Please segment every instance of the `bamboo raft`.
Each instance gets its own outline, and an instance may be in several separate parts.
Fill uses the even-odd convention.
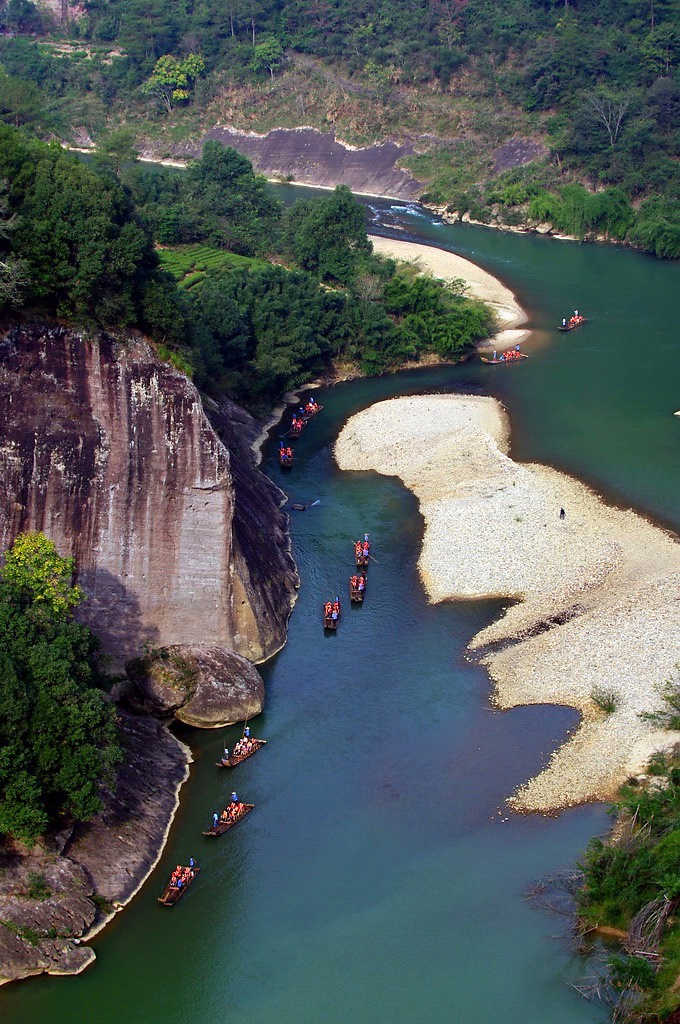
[[[219,837],[228,831],[236,825],[254,808],[255,804],[245,804],[242,812],[234,820],[224,821],[219,820],[217,825],[208,830],[204,830],[201,834],[211,837]]]
[[[200,867],[194,865],[193,873],[187,882],[180,887],[169,883],[164,890],[162,894],[158,899],[158,902],[165,906],[174,906],[182,897],[187,890],[191,885],[200,871]]]
[[[370,542],[366,541],[356,541],[354,544],[356,568],[363,574],[365,574],[368,568],[370,557]],[[368,549],[365,555],[364,553],[364,548]]]
[[[491,358],[480,356],[481,361],[487,364],[492,365],[515,362],[529,358],[527,354],[515,350],[511,350],[497,357]]]
[[[252,737],[252,742],[257,745],[251,750],[242,754],[233,754],[227,759],[223,759],[215,763],[217,767],[224,768],[231,768],[235,767],[256,753],[259,748],[267,743],[266,740]]]
[[[336,631],[341,612],[341,605],[339,601],[334,602],[326,602],[324,605],[323,622],[324,630]],[[333,604],[337,605],[337,617],[333,619],[332,612],[327,611],[328,605],[333,605]]]
[[[564,332],[573,330],[579,327],[583,324],[587,322],[588,318],[581,316],[577,318],[572,318],[565,324],[559,325],[557,329]]]
[[[360,577],[354,576],[349,579],[350,599],[353,603],[363,603],[366,587],[366,574],[362,573]],[[361,580],[363,583],[363,587],[358,586]]]

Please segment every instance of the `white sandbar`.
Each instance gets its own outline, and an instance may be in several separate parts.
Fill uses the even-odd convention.
[[[370,470],[399,477],[418,498],[426,525],[419,565],[424,588],[432,602],[501,596],[518,602],[471,640],[495,683],[495,702],[503,708],[536,703],[569,704],[582,712],[582,724],[568,742],[555,752],[545,771],[522,786],[510,801],[516,809],[551,811],[579,802],[610,797],[628,776],[641,770],[652,753],[679,741],[680,734],[662,731],[639,716],[662,707],[658,687],[676,674],[680,656],[680,547],[676,538],[632,512],[612,508],[576,479],[542,465],[517,463],[508,457],[508,422],[501,404],[490,398],[450,395],[398,398],[377,404],[349,419],[334,448],[339,467],[346,470]],[[592,697],[599,691],[613,694],[617,708],[606,715]]]
[[[514,294],[496,278],[469,260],[445,250],[428,245],[370,235],[370,240],[376,253],[406,262],[414,262],[436,277],[448,280],[459,278],[464,279],[468,287],[468,294],[487,303],[493,310],[501,330],[493,337],[493,346],[499,351],[513,347],[528,336],[529,330],[516,330],[518,326],[526,322],[526,314],[518,303]]]

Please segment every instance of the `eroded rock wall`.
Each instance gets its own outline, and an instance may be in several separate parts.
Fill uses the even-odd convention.
[[[239,130],[226,126],[216,126],[206,133],[205,139],[214,139],[236,150],[250,160],[257,172],[273,178],[288,178],[293,181],[317,186],[332,187],[346,184],[353,192],[414,200],[422,193],[425,185],[397,164],[400,158],[413,152],[413,144],[388,141],[364,147],[350,146],[337,139],[334,132],[322,132],[310,127],[273,130],[264,135]],[[177,145],[172,149],[175,156],[182,158],[200,156],[201,146]]]
[[[158,360],[147,343],[139,337],[119,341],[107,335],[88,336],[57,326],[30,324],[12,328],[0,340],[0,477],[4,494],[0,507],[0,550],[5,550],[20,531],[41,530],[54,542],[61,554],[75,556],[80,583],[89,598],[80,611],[118,667],[148,644],[209,643],[228,648],[256,662],[268,657],[282,645],[298,576],[287,548],[285,515],[279,509],[281,494],[253,465],[245,446],[233,457],[206,417],[198,391],[183,374]]]

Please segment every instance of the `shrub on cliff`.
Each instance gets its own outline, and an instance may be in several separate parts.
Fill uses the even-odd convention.
[[[20,535],[6,555],[0,574],[0,831],[29,842],[61,820],[88,821],[101,807],[100,786],[107,781],[119,756],[114,709],[102,692],[96,661],[98,643],[90,630],[74,621],[72,611],[82,599],[82,592],[72,584],[73,561],[59,556],[53,544],[41,534]]]

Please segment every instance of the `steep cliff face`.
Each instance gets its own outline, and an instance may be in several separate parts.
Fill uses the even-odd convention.
[[[205,416],[200,396],[187,377],[157,359],[146,342],[138,337],[121,342],[106,335],[88,336],[59,327],[32,324],[13,328],[0,340],[0,476],[5,496],[0,508],[0,548],[5,551],[19,531],[40,530],[55,542],[61,554],[75,556],[81,585],[88,597],[81,614],[102,640],[116,667],[139,653],[145,643],[157,646],[200,642],[229,648],[253,661],[261,661],[281,647],[298,577],[288,549],[279,490],[254,468],[244,446],[233,457]]]

